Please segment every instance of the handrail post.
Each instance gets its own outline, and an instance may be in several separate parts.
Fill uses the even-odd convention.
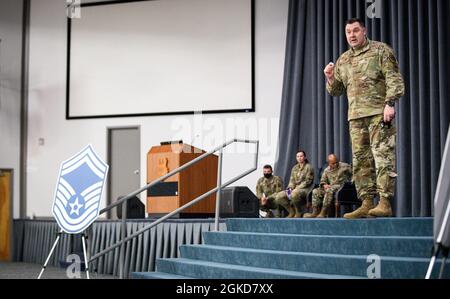
[[[216,195],[216,200],[215,219],[215,231],[219,231],[219,222],[220,208],[220,204],[222,185],[222,164],[223,152],[223,148],[221,148],[219,152],[218,163],[217,185],[218,189]]]
[[[119,276],[122,280],[125,276],[125,244],[127,243],[123,243],[121,246],[120,250],[119,261],[120,266],[119,271]],[[126,238],[127,233],[126,232],[126,227],[127,207],[127,200],[125,200],[122,204],[122,213],[121,230],[122,234],[121,238],[122,240]]]

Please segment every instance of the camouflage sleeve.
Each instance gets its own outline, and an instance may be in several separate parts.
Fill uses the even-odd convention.
[[[403,78],[400,72],[397,60],[392,49],[386,46],[382,52],[381,63],[381,69],[385,79],[386,83],[386,101],[399,99],[400,97],[404,95],[405,87]]]
[[[314,178],[314,171],[313,167],[309,166],[311,165],[309,163],[308,166],[307,173],[304,180],[300,183],[299,188],[306,188],[310,186],[313,182]]]
[[[340,176],[339,176],[337,181],[336,184],[340,186],[341,185],[342,185],[346,182],[347,182],[351,181],[352,173],[350,165],[346,165]]]
[[[259,178],[256,185],[256,197],[257,195],[258,199],[261,199],[263,191],[262,190],[261,181]]]
[[[351,165],[347,165],[345,175],[345,181],[343,182],[350,182],[352,179],[352,169]]]
[[[294,189],[296,185],[295,178],[295,171],[294,169],[296,168],[292,168],[291,173],[290,180],[287,188],[290,189],[288,188]]]
[[[330,84],[327,79],[326,82],[326,88],[328,92],[331,96],[335,97],[343,95],[346,91],[346,89],[342,81],[340,73],[340,59],[338,59],[336,63],[334,74],[335,78],[333,84]]]
[[[337,192],[341,187],[341,185],[337,184],[333,185],[330,186],[332,187],[330,187],[332,191],[333,192]]]
[[[276,181],[274,193],[278,193],[278,192],[282,191],[283,185],[281,178],[280,179],[278,176]]]
[[[326,169],[325,169],[322,174],[320,181],[320,186],[325,186],[323,185],[329,184],[329,181],[327,173],[328,173]]]

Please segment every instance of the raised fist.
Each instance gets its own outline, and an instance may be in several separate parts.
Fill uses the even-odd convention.
[[[334,81],[334,67],[335,67],[334,63],[330,62],[329,65],[328,63],[324,69],[324,73],[328,81]]]

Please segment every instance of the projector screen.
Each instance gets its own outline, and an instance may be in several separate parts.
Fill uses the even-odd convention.
[[[254,39],[253,0],[157,0],[153,1],[131,1],[86,3],[81,5],[81,18],[68,18],[67,119],[175,114],[232,112],[247,112],[254,111]]]

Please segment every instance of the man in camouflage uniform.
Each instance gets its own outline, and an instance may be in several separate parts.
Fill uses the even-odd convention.
[[[265,217],[269,218],[274,216],[271,210],[279,208],[274,204],[275,200],[274,195],[281,191],[283,187],[282,181],[280,177],[273,175],[272,165],[265,165],[263,168],[263,177],[259,178],[256,185],[256,195],[260,202],[260,210],[267,213]]]
[[[287,217],[290,218],[294,217],[301,218],[303,207],[306,203],[306,197],[313,183],[314,175],[314,170],[306,158],[306,155],[304,151],[299,151],[296,155],[297,163],[292,169],[289,184],[287,189],[278,193],[275,198],[276,204],[286,209],[289,213]]]
[[[393,215],[390,202],[393,198],[396,178],[396,163],[395,148],[396,144],[395,111],[395,103],[404,93],[404,82],[393,51],[389,46],[383,43],[369,40],[366,36],[366,29],[362,21],[358,19],[349,19],[345,28],[347,40],[351,48],[340,56],[335,65],[331,63],[325,67],[324,72],[327,79],[327,91],[333,96],[347,95],[349,106],[348,116],[353,155],[353,178],[358,192],[358,196],[362,201],[361,207],[351,213],[347,213],[343,217],[349,219],[367,217],[388,217]],[[375,209],[373,200],[377,192],[381,198]]]
[[[312,202],[313,210],[312,214],[308,213],[303,216],[306,218],[323,218],[328,217],[328,209],[333,199],[334,193],[346,182],[351,180],[352,173],[350,165],[339,160],[335,154],[330,154],[328,157],[328,167],[323,171],[320,182],[320,187],[313,189]]]

